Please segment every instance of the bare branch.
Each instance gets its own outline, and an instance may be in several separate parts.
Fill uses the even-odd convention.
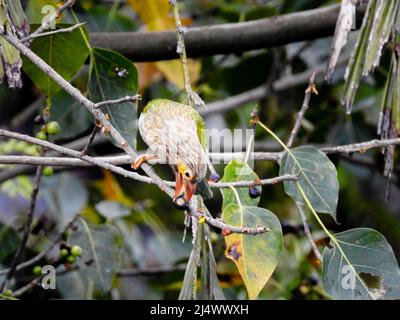
[[[213,25],[190,28],[185,36],[185,43],[188,57],[196,57],[220,54],[237,53],[252,50],[280,46],[290,43],[310,40],[333,35],[340,8],[339,4],[315,9],[246,22]],[[155,61],[180,58],[177,52],[176,33],[172,31],[151,32],[92,33],[90,41],[92,45],[117,51],[136,62],[143,61]],[[361,6],[357,12],[357,22],[361,21],[365,8]]]
[[[305,214],[301,204],[297,202],[296,203],[297,208],[302,220],[304,232],[307,237],[309,241],[314,254],[317,259],[322,262],[322,257],[320,252],[312,236],[311,231],[308,224],[307,218]]]
[[[46,249],[42,251],[32,258],[24,262],[17,265],[16,267],[16,271],[17,271],[21,270],[38,262],[43,258],[61,241],[63,236],[73,225],[77,219],[80,215],[76,214],[67,225],[51,243]],[[10,269],[0,270],[0,275],[6,274],[8,273]]]
[[[127,102],[135,102],[140,100],[141,98],[141,97],[138,93],[137,95],[131,96],[127,96],[119,99],[102,101],[103,102],[96,103],[95,106],[96,109],[100,108],[104,106],[117,104],[121,104]]]
[[[312,94],[319,94],[318,93],[315,86],[315,78],[316,74],[315,72],[311,75],[310,79],[309,84],[306,90],[305,91],[305,95],[303,103],[301,108],[297,115],[295,124],[292,130],[289,138],[286,144],[289,149],[293,144],[294,140],[300,129],[301,123],[305,115],[305,114],[309,107],[309,104],[311,97]]]
[[[229,225],[223,222],[223,220],[219,218],[213,218],[209,215],[205,214],[201,209],[197,210],[190,210],[191,215],[198,219],[203,219],[209,225],[222,230],[223,234],[226,236],[232,233],[244,234],[255,235],[265,233],[270,231],[269,227],[264,226],[248,227],[240,227]]]
[[[39,191],[42,174],[42,166],[38,166],[36,170],[32,194],[31,193],[31,198],[29,210],[27,215],[22,238],[21,242],[14,256],[9,269],[5,277],[5,278],[0,287],[0,292],[4,292],[7,289],[8,283],[13,277],[16,271],[17,265],[20,259],[22,254],[26,247],[31,230],[33,219],[34,212],[36,205],[37,196]]]
[[[44,32],[37,34],[32,33],[32,34],[22,39],[21,38],[21,42],[28,42],[32,40],[40,37],[44,37],[61,33],[69,33],[79,28],[85,24],[87,23],[85,22],[81,22],[83,23],[79,23],[67,28],[63,28],[47,32]]]
[[[201,110],[199,111],[202,116],[207,116],[211,114],[226,112],[234,109],[240,106],[243,106],[250,102],[256,101],[262,99],[266,94],[265,85],[261,85],[261,86],[228,98],[213,102],[207,104],[207,110]],[[308,82],[313,73],[315,73],[316,77],[322,77],[326,69],[326,65],[325,63],[311,69],[298,73],[283,77],[275,81],[272,85],[272,90],[277,93],[281,92],[285,90],[305,84]],[[338,66],[343,66],[348,62],[349,56],[345,56],[339,59]]]

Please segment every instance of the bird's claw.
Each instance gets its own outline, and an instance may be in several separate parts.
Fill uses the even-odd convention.
[[[149,161],[147,160],[155,159],[156,157],[156,156],[149,154],[141,154],[143,155],[139,155],[131,165],[131,169],[132,167],[134,170],[138,170],[143,163]]]

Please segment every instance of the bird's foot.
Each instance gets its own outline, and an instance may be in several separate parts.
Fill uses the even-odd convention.
[[[135,169],[133,170],[138,170],[143,163],[153,159],[154,159],[158,158],[154,155],[148,154],[143,154],[139,156],[138,156],[132,164],[131,163],[131,168]]]

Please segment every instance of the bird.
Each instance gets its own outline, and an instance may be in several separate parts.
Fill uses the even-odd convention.
[[[204,121],[200,115],[195,109],[188,105],[165,99],[156,99],[151,101],[146,105],[141,114],[138,121],[139,132],[144,141],[149,147],[148,152],[137,157],[132,165],[133,169],[137,170],[143,162],[155,159],[157,163],[165,163],[171,166],[175,175],[175,192],[173,198],[174,204],[179,209],[185,209],[194,194],[199,194],[206,198],[210,198],[212,194],[206,179],[208,161],[206,153],[207,147],[207,137]]]

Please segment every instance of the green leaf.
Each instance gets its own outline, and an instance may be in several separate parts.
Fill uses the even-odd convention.
[[[85,207],[88,199],[88,190],[81,184],[79,179],[68,173],[63,173],[52,176],[42,180],[40,192],[46,199],[51,212],[55,214],[58,221],[62,225],[70,221],[73,216]]]
[[[364,67],[363,71],[363,75],[366,76],[379,64],[382,53],[382,49],[387,42],[393,28],[393,24],[396,14],[399,5],[397,1],[379,1],[374,12],[373,23],[372,27],[369,34],[368,41],[368,46],[366,54],[366,58]]]
[[[375,0],[371,0],[368,6],[365,14],[363,20],[361,28],[356,44],[354,48],[346,70],[345,78],[346,82],[342,99],[342,103],[346,106],[347,113],[350,115],[354,101],[361,79],[366,57],[366,53],[368,44],[368,38],[372,27],[373,21],[373,13],[375,9],[376,2]]]
[[[286,151],[281,161],[280,168],[280,175],[291,174],[295,175],[301,173],[300,177],[298,182],[304,191],[307,197],[316,211],[322,213],[329,213],[336,221],[336,210],[338,199],[339,184],[338,183],[336,168],[326,155],[314,147],[307,146],[303,146],[291,150],[293,157]],[[285,192],[297,202],[305,205],[306,204],[295,182],[291,181],[285,181],[284,186]]]
[[[60,91],[52,97],[51,112],[51,120],[56,121],[60,124],[61,129],[60,133],[54,136],[55,140],[62,139],[70,139],[75,137],[81,134],[87,130],[92,124],[92,118],[89,112],[86,108],[83,108],[81,104],[64,91]]]
[[[70,81],[83,65],[89,54],[89,50],[82,35],[81,30],[77,29],[68,33],[60,33],[44,37],[34,39],[31,45],[31,50],[35,53],[60,74],[65,80]],[[23,70],[32,80],[37,87],[48,97],[54,95],[61,88],[52,79],[38,68],[28,59],[23,56]],[[70,25],[60,24],[56,26],[61,29]],[[87,32],[85,31],[86,37]]]
[[[271,212],[263,208],[247,206],[242,206],[235,204],[231,204],[225,208],[222,214],[222,218],[227,224],[240,227],[266,226],[272,230],[259,235],[231,234],[225,237],[226,245],[225,255],[235,263],[243,280],[248,292],[249,299],[255,299],[259,294],[272,274],[277,264],[283,249],[283,237],[280,223],[276,216]]]
[[[255,172],[242,160],[238,159],[234,159],[225,167],[223,176],[221,182],[249,181],[255,181],[260,179]],[[260,197],[253,199],[249,196],[249,192],[248,188],[237,188],[236,190],[239,196],[242,205],[253,206],[257,206],[260,200]],[[234,192],[228,188],[221,189],[223,198],[222,211],[229,205],[233,203],[237,203]],[[261,186],[256,187],[262,192],[261,191]]]
[[[96,210],[104,217],[111,220],[115,220],[124,217],[128,216],[131,214],[131,210],[127,207],[116,201],[102,201],[95,205]]]
[[[110,10],[110,8],[99,5],[91,8],[87,10],[83,13],[78,15],[79,20],[86,22],[87,29],[91,32],[125,32],[132,31],[136,29],[136,25],[133,19],[123,15],[118,12]]]
[[[69,245],[79,245],[82,249],[82,255],[76,264],[79,266],[79,272],[85,279],[90,280],[94,283],[96,287],[103,291],[107,291],[111,289],[113,277],[121,265],[121,246],[119,242],[119,235],[117,230],[111,225],[90,226],[81,218],[79,225],[79,229],[76,232],[72,233],[68,240]]]
[[[8,225],[0,223],[0,262],[4,262],[5,260],[13,255],[19,246],[20,240],[18,235],[10,225]]]
[[[95,102],[117,99],[127,96],[132,96],[137,94],[138,88],[137,72],[132,62],[116,52],[98,48],[94,48],[90,63],[89,86],[89,92],[91,100]],[[113,125],[125,139],[132,148],[136,148],[137,122],[137,105],[130,102],[127,102],[116,105],[110,105],[102,107],[103,111],[108,114]]]
[[[390,245],[382,234],[374,230],[366,228],[357,228],[336,234],[335,237],[341,248],[341,251],[335,243],[333,243],[324,250],[323,257],[323,268],[322,275],[323,285],[326,292],[335,298],[356,300],[367,299],[400,299],[400,270],[397,262]]]
[[[209,225],[203,224],[199,227],[203,229],[204,235],[201,240],[202,241],[201,246],[202,253],[200,266],[201,270],[200,293],[200,300],[225,300],[225,297],[221,288],[217,275],[216,264],[212,248],[210,230]]]

